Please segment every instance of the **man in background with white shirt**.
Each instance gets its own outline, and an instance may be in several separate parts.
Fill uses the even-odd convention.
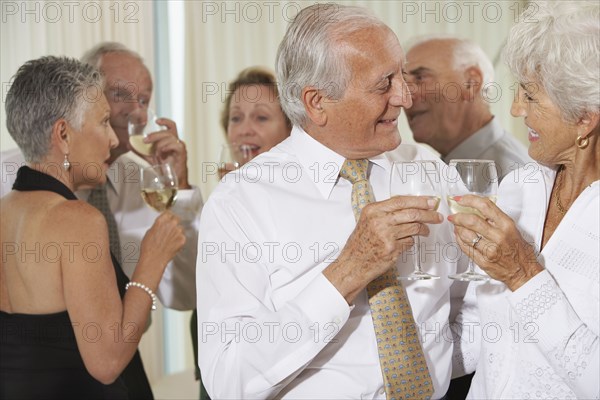
[[[487,94],[494,80],[494,69],[492,63],[481,48],[471,40],[446,37],[427,36],[418,40],[407,50],[406,57],[408,75],[407,80],[412,94],[413,106],[407,112],[407,119],[415,141],[427,144],[440,153],[443,160],[447,163],[452,159],[489,159],[495,161],[500,180],[512,170],[532,161],[527,154],[527,148],[501,126],[490,110],[490,105],[487,100]]]
[[[403,77],[403,52],[396,36],[386,25],[362,8],[323,4],[307,7],[296,16],[279,47],[276,69],[282,107],[294,125],[290,137],[232,174],[215,189],[204,208],[201,220],[197,275],[199,355],[204,384],[212,398],[372,398],[443,398],[450,382],[452,341],[441,337],[448,320],[450,283],[446,276],[456,270],[455,263],[440,254],[439,248],[451,240],[449,227],[435,210],[438,202],[430,197],[390,197],[391,160],[384,152],[396,149],[401,141],[396,122],[403,108],[411,107],[410,94]],[[439,280],[412,282],[398,286],[397,276],[412,272],[412,236],[418,234],[429,252],[423,261],[424,270],[443,277]],[[397,159],[412,160],[437,158],[419,145],[401,145],[394,154]],[[391,284],[372,296],[372,284],[392,275]],[[417,334],[404,336],[410,328],[394,325],[414,319]],[[384,308],[399,305],[402,297],[402,318]],[[394,355],[412,351],[409,363]],[[380,334],[394,334],[390,342],[379,342]],[[402,370],[395,375],[387,372],[397,367]],[[351,172],[356,165],[361,173]]]

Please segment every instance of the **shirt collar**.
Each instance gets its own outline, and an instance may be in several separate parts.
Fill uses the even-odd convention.
[[[106,178],[107,192],[111,192],[116,193],[117,197],[119,193],[118,186],[113,183],[113,180],[117,181],[124,176],[122,175],[118,175],[120,170],[117,161],[114,161],[110,166],[106,174]],[[84,201],[88,200],[92,190],[91,188],[86,188],[75,191],[77,198]]]
[[[295,156],[305,172],[308,173],[310,178],[314,183],[318,190],[324,198],[329,198],[333,189],[339,178],[339,172],[346,158],[316,140],[300,127],[294,126],[291,133],[290,138],[286,141],[288,145],[285,150]],[[382,154],[369,158],[371,168],[375,166],[387,169],[389,162],[383,153]]]
[[[494,116],[491,121],[462,142],[445,156],[441,159],[447,164],[451,159],[478,158],[479,153],[474,154],[474,150],[478,151],[487,149],[500,139],[505,134],[499,122]]]

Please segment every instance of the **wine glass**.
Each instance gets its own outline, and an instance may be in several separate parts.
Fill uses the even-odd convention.
[[[177,177],[170,164],[160,164],[147,167],[141,169],[141,183],[142,197],[147,205],[159,212],[162,212],[170,208],[176,200],[178,185]]]
[[[153,145],[150,143],[144,143],[143,139],[147,137],[150,134],[167,128],[164,127],[156,123],[157,118],[156,115],[152,109],[148,108],[146,109],[140,108],[128,115],[128,129],[130,146],[138,153],[142,155],[148,156],[152,155],[152,149]]]
[[[492,202],[496,202],[496,197],[498,186],[498,177],[495,162],[491,160],[461,159],[458,159],[449,161],[448,176],[448,204],[452,214],[461,213],[475,214],[483,218],[483,216],[477,209],[459,205],[455,198],[462,195],[472,194],[489,198]],[[473,259],[474,247],[477,243],[475,240],[473,247],[468,263],[468,268],[466,272],[449,276],[449,278],[462,281],[482,281],[489,280],[488,276],[475,272]]]
[[[251,149],[247,146],[226,145],[221,146],[219,157],[218,175],[220,179],[228,173],[242,166],[251,159]]]
[[[437,188],[440,183],[440,178],[437,163],[431,160],[415,160],[417,161],[397,162],[393,162],[390,177],[390,196],[400,195],[411,196],[423,196],[438,199],[434,209],[436,210],[439,205],[440,197]],[[414,280],[418,280],[439,279],[440,277],[423,271],[421,264],[421,252],[420,239],[419,235],[414,235],[414,248],[415,252],[413,272],[407,276],[400,276],[399,279]]]

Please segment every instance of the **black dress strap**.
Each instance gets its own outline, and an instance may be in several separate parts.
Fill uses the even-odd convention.
[[[69,200],[77,200],[77,198],[74,194],[68,187],[58,180],[51,176],[42,172],[33,169],[27,166],[23,166],[18,170],[16,179],[13,185],[13,190],[24,191],[33,191],[40,190],[54,192],[64,197]]]

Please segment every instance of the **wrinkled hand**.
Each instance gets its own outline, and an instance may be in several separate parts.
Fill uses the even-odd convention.
[[[428,224],[440,224],[443,220],[442,215],[433,210],[438,200],[429,200],[425,197],[405,196],[396,196],[387,200],[369,204],[363,209],[356,227],[337,260],[325,269],[324,273],[350,304],[359,292],[366,287],[368,283],[394,266],[400,254],[410,248],[414,243],[413,235],[427,236],[429,232]]]
[[[483,217],[473,214],[460,213],[448,216],[448,220],[454,225],[454,232],[458,243],[463,252],[468,255],[491,277],[506,284],[508,288],[513,291],[519,288],[544,268],[536,260],[535,248],[523,238],[514,221],[504,213],[489,199],[472,195],[465,195],[457,202],[462,206],[477,208]],[[482,236],[474,246],[473,244],[478,235]]]
[[[183,246],[186,240],[183,229],[177,216],[168,210],[159,215],[152,226],[147,232],[144,237],[141,244],[141,256],[147,256],[147,259],[153,262],[158,262],[162,266],[167,264]]]
[[[152,133],[145,138],[144,143],[153,143],[153,156],[148,156],[140,155],[151,164],[160,164],[169,163],[174,170],[177,176],[179,189],[191,189],[188,181],[187,154],[185,143],[178,138],[176,123],[168,118],[161,118],[156,120],[160,126],[165,126],[167,129]]]

